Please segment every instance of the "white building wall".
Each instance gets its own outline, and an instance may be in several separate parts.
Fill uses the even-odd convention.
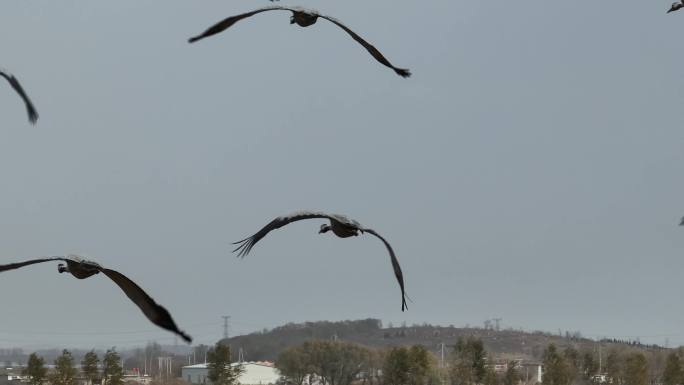
[[[280,377],[278,371],[273,367],[265,365],[253,363],[243,363],[244,373],[239,377],[238,382],[242,385],[264,385],[275,384]],[[195,365],[187,366],[181,368],[181,375],[183,379],[193,384],[203,384],[210,385],[211,382],[208,378],[208,369],[207,364],[199,364]],[[237,365],[237,362],[231,365]]]
[[[205,364],[200,365],[195,365],[188,367],[184,367],[181,369],[182,377],[185,380],[193,384],[205,384],[210,382],[207,378],[208,374],[208,370]]]
[[[537,379],[536,379],[538,383],[542,383],[543,382],[542,377],[543,372],[542,371],[542,365],[539,365],[537,369]]]

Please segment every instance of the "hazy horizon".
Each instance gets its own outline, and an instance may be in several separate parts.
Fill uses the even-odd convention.
[[[63,349],[72,350],[76,349],[85,351],[93,349],[104,351],[114,346],[119,351],[127,351],[131,349],[144,348],[149,343],[158,343],[164,347],[174,349],[190,348],[202,344],[210,346],[223,339],[223,320],[210,325],[215,329],[216,338],[208,337],[212,334],[209,330],[209,323],[203,325],[206,338],[201,342],[195,341],[191,344],[185,344],[180,338],[166,337],[148,339],[133,337],[144,335],[160,335],[159,331],[155,329],[143,330],[110,332],[104,331],[100,334],[107,336],[120,335],[127,335],[117,340],[122,343],[113,345],[109,344],[77,344],[65,343],[61,345],[42,345],[38,343],[32,345],[20,346],[2,345],[0,349],[22,348],[26,354],[41,350]],[[543,332],[555,336],[560,332],[560,337],[565,337],[566,332],[573,334],[579,332],[582,338],[598,341],[603,338],[614,338],[626,341],[638,341],[644,344],[655,344],[663,347],[676,348],[670,341],[669,335],[650,336],[608,335],[585,335],[579,330],[530,330],[505,324],[505,320],[502,319],[500,331],[511,331],[529,333]],[[237,321],[242,327],[234,325],[232,319],[229,325],[229,338],[237,337],[261,332],[285,325],[291,322],[247,331],[242,321]],[[430,326],[441,327],[453,327],[461,329],[483,329],[483,323],[479,324],[450,325],[444,324],[430,324]],[[401,324],[395,324],[390,321],[386,322],[381,320],[382,324],[382,329],[418,326],[422,326],[425,323]],[[98,340],[82,333],[65,333],[55,332],[54,334],[66,340],[70,338],[84,338]],[[324,321],[335,322],[344,321],[349,319],[342,319],[338,320],[309,320],[291,323],[319,322]],[[48,335],[46,331],[33,331],[26,334],[33,335]],[[641,340],[642,336],[655,342],[648,342]],[[662,338],[662,342],[658,343],[654,338]]]

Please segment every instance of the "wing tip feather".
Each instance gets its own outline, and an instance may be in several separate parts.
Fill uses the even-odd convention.
[[[409,69],[396,68],[394,69],[397,74],[404,78],[408,78],[412,75]]]
[[[232,252],[237,252],[237,257],[240,258],[244,258],[249,252],[253,246],[253,242],[252,237],[250,237],[243,240],[236,242],[232,243],[235,244],[239,244],[239,246],[235,248]]]
[[[29,122],[33,125],[35,125],[36,124],[39,117],[38,113],[34,111],[30,111],[28,115]]]
[[[191,344],[193,340],[193,338],[185,332],[178,330],[177,333],[186,343]]]

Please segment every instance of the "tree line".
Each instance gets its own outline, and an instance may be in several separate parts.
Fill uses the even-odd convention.
[[[486,350],[482,339],[472,336],[458,339],[442,362],[424,346],[418,345],[383,348],[373,348],[347,341],[313,339],[296,346],[288,347],[278,355],[275,364],[282,377],[280,385],[439,385],[517,385],[526,379],[519,361],[498,361],[503,364],[496,372],[493,357]],[[659,349],[649,352],[623,346],[610,346],[603,351],[570,345],[558,347],[552,343],[545,347],[539,363],[543,365],[543,385],[586,385],[604,381],[613,385],[646,385],[656,383],[667,385],[684,385],[684,348],[668,352]],[[54,361],[54,369],[48,370],[42,357],[33,352],[22,374],[29,376],[30,385],[76,385],[77,381],[92,385],[121,385],[123,376],[120,356],[113,348],[104,354],[101,362],[95,351],[87,352],[78,366],[70,352],[65,349]],[[227,344],[220,342],[213,347],[202,345],[195,347],[195,355],[206,358],[209,371],[208,376],[214,385],[236,385],[243,370],[242,365],[231,365],[232,358],[230,348]],[[162,354],[158,346],[149,345],[142,354],[143,358]]]
[[[89,385],[97,384],[106,385],[123,385],[123,369],[121,365],[121,358],[114,348],[106,351],[102,362],[94,351],[87,352],[80,364],[80,372],[71,353],[71,352],[65,349],[54,361],[54,369],[49,371],[43,358],[34,353],[29,356],[26,368],[22,370],[22,375],[29,376],[29,385],[76,385],[79,380],[83,380]]]
[[[562,351],[551,343],[545,350],[543,356],[543,364],[544,368],[543,385],[565,385],[601,383],[609,383],[615,385],[648,385],[654,383],[658,383],[665,378],[665,372],[659,373],[658,366],[659,356],[651,357],[651,361],[643,352],[636,350],[611,348],[600,364],[597,360],[596,352],[588,351],[581,353],[572,346],[567,346]],[[674,385],[679,383],[674,382],[666,385]]]
[[[515,365],[509,365],[505,373],[495,373],[493,365],[488,365],[488,356],[481,339],[472,338],[462,338],[452,347],[447,362],[442,366],[434,355],[421,345],[395,347],[387,349],[375,349],[349,342],[313,340],[283,351],[278,357],[275,364],[281,374],[284,385],[305,385],[316,383],[327,385],[349,385],[353,382],[363,385],[438,385],[447,382],[453,385],[517,385],[521,378]]]
[[[349,342],[322,340],[308,341],[298,346],[288,348],[279,355],[275,363],[281,374],[284,385],[310,385],[314,383],[325,385],[392,385],[516,385],[532,379],[527,376],[520,361],[501,361],[500,371],[495,370],[495,361],[485,348],[482,339],[472,337],[460,338],[450,349],[442,364],[434,354],[421,345],[376,349]],[[684,348],[666,355],[660,350],[646,354],[638,349],[623,347],[611,347],[599,357],[599,350],[579,349],[571,345],[560,348],[553,344],[546,345],[539,363],[543,368],[542,385],[586,385],[604,382],[614,385],[649,385],[655,383],[666,385],[684,385]]]

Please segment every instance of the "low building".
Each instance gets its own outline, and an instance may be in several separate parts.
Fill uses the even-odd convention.
[[[232,363],[231,366],[242,365],[244,370],[237,381],[242,385],[271,385],[276,384],[280,376],[277,370],[271,362],[244,362],[242,363]],[[208,378],[208,364],[196,364],[182,367],[181,371],[183,379],[193,384],[202,384],[211,385],[211,381]]]
[[[596,384],[612,383],[612,379],[605,374],[596,374],[591,377],[592,382]]]
[[[531,361],[527,361],[522,359],[506,360],[499,359],[487,364],[488,367],[492,367],[496,373],[501,375],[507,371],[509,364],[513,364],[516,370],[523,378],[525,383],[529,383],[533,384],[542,382],[543,366],[541,362]]]
[[[134,383],[142,384],[145,385],[149,384],[152,380],[152,377],[147,375],[141,375],[140,373],[136,373],[134,374],[126,374],[122,377],[122,381],[125,383],[129,382]]]

